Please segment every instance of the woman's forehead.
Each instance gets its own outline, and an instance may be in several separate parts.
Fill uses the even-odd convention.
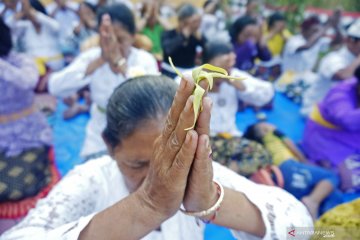
[[[160,117],[162,118],[151,120],[147,120],[140,123],[139,124],[136,128],[133,133],[132,133],[124,139],[122,141],[122,145],[129,147],[136,145],[139,146],[138,144],[141,143],[147,143],[152,142],[161,134],[165,121],[165,117]]]
[[[136,130],[130,135],[122,140],[120,146],[115,149],[122,156],[127,159],[134,160],[146,160],[151,157],[153,145],[155,141],[160,135],[162,131],[163,125],[165,120],[150,120],[142,123],[140,127],[136,128]]]

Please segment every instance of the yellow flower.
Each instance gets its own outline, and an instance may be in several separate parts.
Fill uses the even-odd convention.
[[[203,96],[206,91],[199,85],[200,81],[205,80],[208,82],[208,90],[212,89],[214,80],[218,78],[223,79],[225,78],[231,81],[239,80],[243,80],[246,78],[235,77],[229,76],[226,70],[222,68],[214,66],[210,64],[205,64],[195,68],[192,72],[192,77],[195,84],[195,88],[193,92],[194,98],[193,102],[194,116],[195,116],[193,125],[185,130],[190,130],[194,128],[197,120],[198,116],[202,109],[202,100]],[[173,63],[171,57],[169,57],[169,62],[172,67],[176,73],[179,77],[184,78],[184,77],[176,68]]]

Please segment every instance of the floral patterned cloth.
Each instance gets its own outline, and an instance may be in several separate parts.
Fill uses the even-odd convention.
[[[32,106],[34,99],[33,89],[37,83],[38,75],[36,67],[32,60],[20,54],[11,53],[6,57],[0,57],[0,116],[4,116],[22,111]],[[24,150],[32,148],[44,146],[45,145],[50,146],[52,140],[51,131],[44,116],[39,112],[33,112],[32,114],[17,120],[0,124],[0,151],[5,152],[6,156],[14,156],[19,154]]]

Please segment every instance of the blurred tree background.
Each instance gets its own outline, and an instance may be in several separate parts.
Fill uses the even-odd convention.
[[[334,9],[339,6],[343,7],[345,11],[355,11],[360,12],[360,1],[358,0],[265,0],[266,3],[269,4],[276,6],[303,5],[306,7],[309,6],[317,7],[327,9]]]
[[[303,21],[304,13],[306,7],[315,7],[325,9],[335,10],[336,8],[340,8],[345,11],[356,12],[360,12],[360,0],[264,0],[265,3],[275,7],[278,7],[284,10],[287,18],[289,27],[293,32],[297,32],[299,24]]]

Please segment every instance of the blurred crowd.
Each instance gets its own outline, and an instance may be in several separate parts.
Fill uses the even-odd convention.
[[[62,117],[67,120],[84,113],[90,113],[81,155],[85,161],[107,154],[107,149],[102,137],[106,122],[106,111],[109,99],[115,88],[130,78],[150,74],[162,74],[179,82],[179,78],[170,64],[170,57],[178,70],[188,76],[195,67],[207,63],[223,68],[232,76],[246,78],[242,81],[216,80],[213,88],[208,94],[213,103],[211,122],[211,138],[214,160],[259,183],[282,187],[304,203],[315,220],[322,214],[342,202],[342,192],[360,192],[360,19],[345,25],[342,20],[343,9],[338,8],[325,20],[315,15],[307,15],[296,32],[291,32],[287,26],[287,21],[284,12],[269,10],[264,14],[262,2],[257,0],[238,1],[206,0],[200,8],[188,3],[182,4],[161,0],[142,0],[135,3],[128,0],[86,0],[82,1],[58,0],[44,2],[37,0],[1,0],[0,6],[0,233],[16,223],[27,214],[39,199],[44,197],[60,179],[54,163],[52,132],[45,117],[56,110],[56,101],[63,101],[67,106]],[[299,105],[302,116],[306,119],[306,126],[301,144],[295,143],[281,131],[281,126],[273,126],[262,117],[242,133],[236,126],[236,114],[245,107],[252,107],[256,111],[276,108],[273,103],[275,94],[282,94]]]

